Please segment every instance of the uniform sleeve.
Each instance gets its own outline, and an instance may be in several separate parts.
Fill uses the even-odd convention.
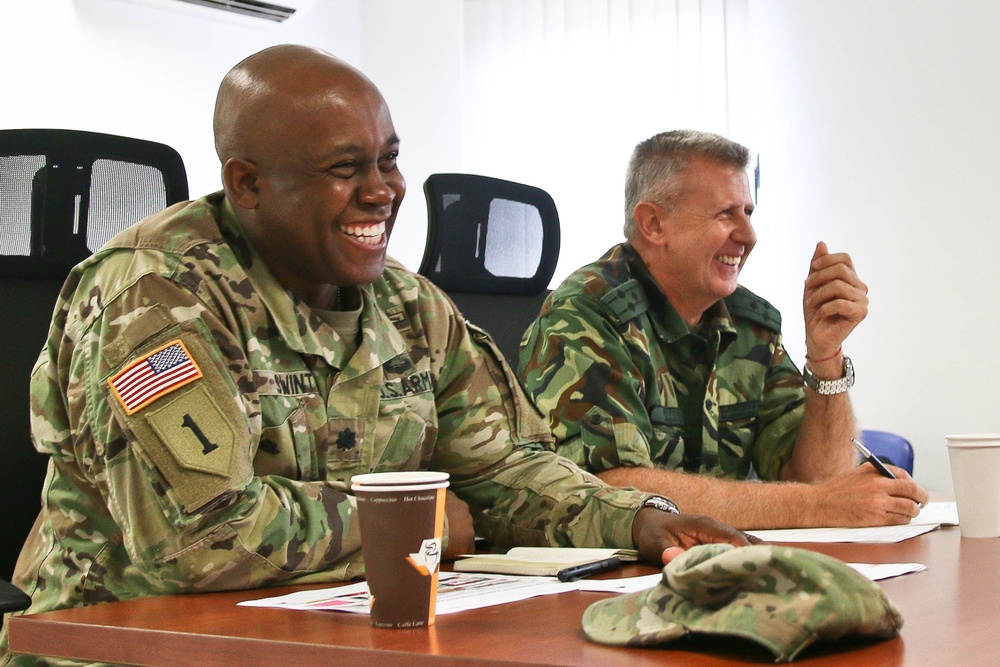
[[[650,416],[643,400],[642,374],[635,360],[648,355],[642,350],[629,348],[626,342],[612,326],[609,314],[602,311],[600,305],[588,299],[577,297],[554,302],[530,328],[520,355],[520,375],[527,391],[541,411],[549,417],[558,447],[558,452],[589,470],[597,472],[623,466],[652,466],[647,434],[652,432]]]
[[[805,398],[801,373],[786,353],[779,333],[773,345],[773,354],[765,379],[765,384],[757,419],[757,429],[751,454],[755,471],[763,481],[778,481],[779,468],[791,458],[803,415]]]
[[[252,463],[260,441],[260,409],[244,347],[248,342],[234,339],[221,317],[191,292],[163,278],[148,274],[113,298],[87,326],[69,357],[64,359],[69,421],[81,446],[74,452],[91,483],[97,486],[117,527],[128,559],[153,589],[168,592],[248,588],[316,573],[323,579],[347,578],[360,572],[360,539],[350,519],[354,499],[320,482],[303,482],[275,476],[256,477]]]
[[[497,347],[485,332],[468,324],[451,309],[448,341],[447,362],[439,369],[437,395],[439,430],[433,466],[451,472],[453,489],[473,508],[477,531],[497,546],[530,545],[633,548],[631,529],[635,512],[647,493],[609,487],[568,460],[545,449],[552,439],[547,423],[530,402]]]

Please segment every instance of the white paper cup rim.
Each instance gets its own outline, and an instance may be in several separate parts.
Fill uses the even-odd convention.
[[[352,476],[351,486],[382,487],[395,487],[405,485],[425,485],[443,482],[447,483],[450,477],[449,473],[434,471],[399,471],[395,472],[369,473]]]
[[[951,447],[967,448],[980,447],[984,448],[991,447],[1000,447],[1000,434],[959,434],[946,436],[946,446]]]
[[[450,485],[448,481],[411,485],[370,485],[352,484],[351,488],[354,492],[385,493],[394,493],[406,491],[422,491],[446,488]]]

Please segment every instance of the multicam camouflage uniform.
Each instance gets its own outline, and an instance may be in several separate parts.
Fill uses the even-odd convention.
[[[552,436],[485,333],[464,324],[448,299],[425,280],[390,261],[381,279],[360,289],[360,338],[353,356],[345,356],[345,341],[311,309],[284,290],[263,266],[219,193],[193,203],[176,205],[120,235],[72,273],[62,293],[50,336],[31,378],[33,437],[38,450],[52,456],[36,532],[23,551],[13,579],[33,597],[30,612],[150,595],[256,587],[293,580],[297,583],[342,580],[363,574],[354,498],[345,493],[354,473],[431,468],[450,472],[453,489],[473,508],[477,531],[499,545],[520,544],[632,547],[631,518],[646,494],[609,488],[539,444]],[[134,390],[123,373],[145,368],[153,390]],[[7,645],[0,640],[0,664]]]
[[[895,636],[904,623],[901,612],[876,583],[835,558],[804,549],[773,545],[759,545],[736,548],[728,544],[706,544],[690,548],[663,568],[661,581],[647,590],[604,599],[590,605],[583,615],[583,630],[592,641],[619,646],[656,646],[690,635],[727,635],[757,642],[772,651],[777,662],[790,661],[818,640],[835,640],[852,634],[883,638]]]
[[[780,465],[790,457],[805,404],[801,375],[785,353],[780,336],[780,315],[771,305],[743,288],[708,309],[699,328],[689,329],[656,284],[638,253],[628,243],[613,247],[602,259],[573,273],[546,301],[536,322],[528,329],[520,355],[520,376],[537,406],[550,417],[559,453],[595,472],[623,466],[653,466],[732,478],[746,478],[751,465],[762,479],[776,480]]]

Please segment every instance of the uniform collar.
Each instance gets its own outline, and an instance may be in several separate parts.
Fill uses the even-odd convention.
[[[346,348],[337,332],[325,322],[303,301],[284,287],[267,268],[236,216],[229,201],[224,200],[221,210],[220,226],[232,245],[240,246],[236,252],[254,290],[263,302],[279,335],[289,348],[297,352],[322,357],[330,365],[342,371],[341,380],[363,374],[383,364],[406,350],[406,344],[390,317],[378,306],[373,285],[361,285],[360,343],[355,354],[350,359],[346,358]]]
[[[692,333],[692,329],[684,321],[656,282],[644,260],[635,248],[626,242],[621,245],[632,276],[641,286],[649,305],[648,316],[658,336],[666,343],[673,343]],[[703,314],[700,325],[696,327],[703,337],[709,338],[712,331],[718,331],[721,340],[735,339],[736,333],[735,323],[724,301],[720,300],[710,306]]]

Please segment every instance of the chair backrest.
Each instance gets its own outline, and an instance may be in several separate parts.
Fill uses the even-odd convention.
[[[47,459],[35,451],[30,440],[28,380],[33,366],[46,339],[58,293],[70,269],[120,231],[148,215],[188,197],[186,170],[179,154],[170,147],[150,141],[74,130],[25,129],[0,131],[0,314],[0,338],[4,347],[4,382],[0,384],[0,416],[3,426],[0,447],[0,578],[10,579],[19,551],[36,518]]]
[[[475,174],[431,174],[423,185],[428,207],[428,228],[427,243],[419,271],[450,295],[467,319],[490,332],[510,362],[515,366],[521,336],[536,316],[545,297],[557,263],[560,245],[560,229],[557,209],[551,196],[537,187]]]
[[[877,457],[884,462],[890,463],[905,470],[912,475],[914,462],[914,455],[911,443],[904,437],[893,433],[876,430],[863,430],[861,435],[863,444]]]

